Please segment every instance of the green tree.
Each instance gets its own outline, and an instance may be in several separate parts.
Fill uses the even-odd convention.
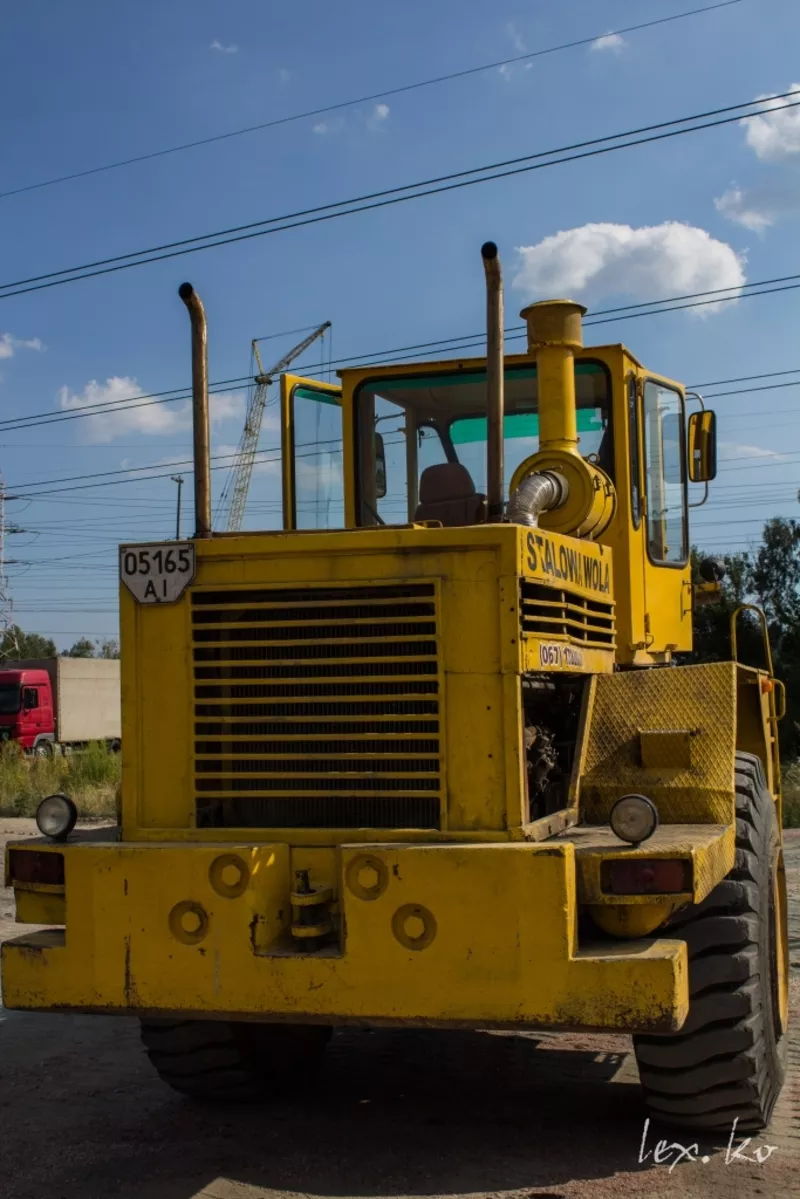
[[[109,638],[102,641],[99,645],[98,656],[104,659],[120,659],[120,651],[118,639],[113,638]]]
[[[730,623],[733,612],[742,603],[756,603],[765,613],[772,652],[775,675],[785,684],[787,695],[787,717],[779,726],[782,756],[797,757],[800,749],[800,522],[774,517],[765,523],[761,544],[754,553],[729,555],[722,560],[726,571],[715,604],[696,605],[694,616],[694,650],[689,660],[698,662],[731,659]],[[745,664],[762,668],[766,664],[761,624],[752,612],[740,613],[737,623],[738,659]],[[700,557],[695,549],[692,558],[694,582],[700,581]]]
[[[778,638],[786,631],[800,624],[800,523],[775,517],[765,524],[762,536],[762,544],[756,555],[751,574],[751,588]]]
[[[715,562],[723,573],[718,583],[718,592],[714,602],[695,605],[693,631],[694,649],[689,661],[697,662],[722,661],[731,659],[731,617],[737,607],[752,598],[752,581],[753,565],[750,555],[743,553],[726,555]],[[743,613],[738,622],[739,654],[743,661],[755,664],[761,645],[757,627],[750,613]],[[702,554],[693,546],[691,558],[693,583],[697,585],[705,581],[701,573]]]
[[[73,658],[92,658],[96,656],[95,644],[87,638],[79,638],[73,645],[64,655]]]
[[[19,659],[42,658],[53,657],[57,655],[57,649],[55,643],[50,639],[35,633],[26,633],[18,625],[13,625],[4,631],[0,640],[0,660],[5,661]]]

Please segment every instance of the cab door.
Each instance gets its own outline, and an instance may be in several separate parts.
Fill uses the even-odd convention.
[[[645,378],[641,410],[644,487],[645,623],[646,647],[653,655],[690,649],[692,642],[692,613],[688,530],[685,417],[683,396],[679,390],[660,380]]]
[[[345,494],[341,387],[285,373],[281,378],[283,529],[341,529],[345,527]]]

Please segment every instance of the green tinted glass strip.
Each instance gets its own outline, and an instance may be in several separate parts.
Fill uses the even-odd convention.
[[[294,388],[293,395],[294,400],[300,399],[312,402],[322,403],[337,406],[341,406],[341,392],[330,392],[319,390],[310,387],[298,386]]]
[[[486,417],[471,417],[455,420],[450,426],[450,434],[454,445],[486,441]],[[518,438],[539,438],[539,414],[521,414],[508,414],[504,419],[504,439],[508,440]],[[578,409],[577,416],[577,428],[579,432],[602,431],[602,417],[599,409]]]

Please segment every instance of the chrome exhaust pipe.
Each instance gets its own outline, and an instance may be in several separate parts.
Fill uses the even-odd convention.
[[[210,437],[207,348],[207,321],[202,301],[190,283],[186,282],[179,287],[179,296],[188,309],[191,325],[192,347],[192,390],[195,526],[195,538],[211,538],[211,522]]]

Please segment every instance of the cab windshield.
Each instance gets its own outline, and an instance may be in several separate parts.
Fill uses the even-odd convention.
[[[486,493],[486,371],[452,371],[382,378],[362,384],[356,395],[356,416],[359,488],[358,505],[360,525],[399,524],[426,517],[425,504],[420,505],[420,481],[428,467],[459,463],[465,470],[450,473],[450,484],[481,497]],[[579,452],[603,468],[613,479],[613,457],[610,384],[605,366],[596,362],[576,362],[575,370]],[[506,494],[516,468],[539,448],[537,372],[535,366],[528,364],[505,369],[504,461]],[[434,474],[422,486],[423,502]],[[467,506],[466,511],[479,512],[479,505]]]

